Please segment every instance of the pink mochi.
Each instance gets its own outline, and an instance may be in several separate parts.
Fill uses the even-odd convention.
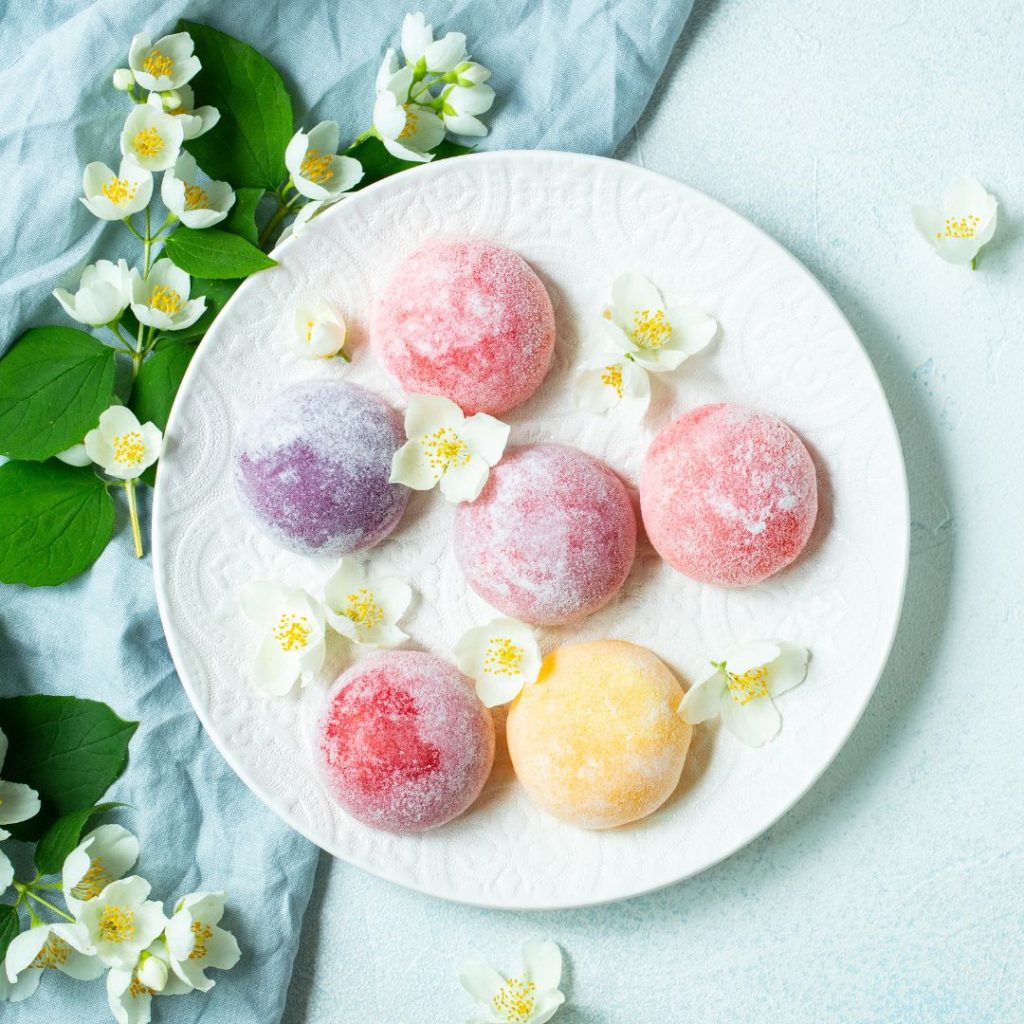
[[[805,445],[785,423],[769,414],[737,405],[715,404],[696,408],[675,419],[656,436],[646,455],[640,482],[641,511],[647,535],[660,555],[677,570],[699,581],[732,588],[753,585],[778,572],[798,558],[812,533],[818,510],[816,469]]]
[[[475,502],[457,505],[455,523],[455,555],[471,588],[490,604],[511,617],[533,624],[560,624],[585,616],[604,606],[620,588],[630,570],[635,555],[636,520],[627,491],[616,475],[599,461],[577,449],[557,444],[539,444],[513,449],[491,470],[485,489]]]
[[[408,651],[381,651],[364,658],[340,677],[320,726],[319,745],[328,786],[333,796],[351,816],[375,828],[395,832],[419,831],[439,827],[464,812],[479,795],[494,763],[495,736],[492,716],[475,695],[472,682],[449,663],[427,653]]]
[[[481,239],[434,240],[407,256],[381,294],[372,328],[372,341],[379,358],[407,392],[446,396],[469,414],[480,412],[499,415],[523,403],[539,386],[550,367],[555,339],[555,320],[551,302],[538,276],[517,253]]]

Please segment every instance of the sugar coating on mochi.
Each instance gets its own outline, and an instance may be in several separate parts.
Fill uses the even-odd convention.
[[[477,798],[491,770],[496,745],[492,716],[474,694],[472,682],[453,666],[430,654],[408,651],[385,651],[372,654],[341,675],[320,726],[319,747],[330,792],[349,814],[368,825],[392,832],[419,831],[439,827],[464,812]]]
[[[389,482],[392,456],[405,439],[400,416],[376,394],[356,385],[338,381],[308,381],[287,387],[260,406],[239,434],[234,451],[234,481],[239,500],[254,522],[279,545],[302,554],[332,556],[353,552],[376,544],[391,532],[400,521],[408,499],[408,488]]]
[[[555,339],[555,324],[552,303],[540,279],[518,254],[494,243],[476,239],[434,240],[406,257],[380,295],[372,328],[372,340],[379,357],[406,392],[445,396],[470,414],[482,411],[496,416],[523,403],[539,386],[550,367]]]
[[[737,405],[717,404],[696,408],[677,418],[658,434],[645,457],[640,487],[642,517],[647,534],[659,554],[677,570],[699,581],[738,588],[758,583],[793,562],[804,548],[812,532],[818,509],[816,469],[805,445],[785,423],[770,414]]]
[[[676,713],[684,692],[672,672],[648,649],[623,641],[604,640],[563,646],[546,657],[537,680],[523,689],[508,712],[506,730],[509,751],[517,776],[531,797],[550,813],[581,828],[610,829],[642,818],[659,808],[678,786],[693,731]]]
[[[509,616],[533,624],[560,624],[588,615],[606,604],[620,588],[632,567],[636,543],[636,521],[629,495],[618,477],[600,461],[570,446],[546,443],[511,449],[493,469],[478,500],[458,505],[455,520],[455,555],[466,580],[483,599]]]

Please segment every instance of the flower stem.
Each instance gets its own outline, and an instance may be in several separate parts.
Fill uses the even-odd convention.
[[[153,239],[151,235],[151,225],[150,210],[148,206],[145,209],[145,235],[143,239],[144,249],[144,261],[143,278],[147,277],[150,269],[150,252]]]
[[[30,899],[46,907],[51,911],[61,917],[70,922],[74,922],[74,918],[46,899],[40,896],[26,883],[15,883],[17,889]],[[41,923],[31,906],[26,904],[31,918],[34,924]]]
[[[275,193],[278,199],[278,208],[272,216],[259,236],[259,244],[261,248],[265,247],[268,241],[277,227],[288,213],[291,212],[293,205],[299,197],[298,193],[291,199],[283,202],[281,193]]]
[[[144,553],[142,543],[136,497],[136,481],[133,479],[122,482],[126,493],[136,557],[141,559]]]
[[[976,271],[977,267],[977,257],[973,257],[971,261],[971,269]]]

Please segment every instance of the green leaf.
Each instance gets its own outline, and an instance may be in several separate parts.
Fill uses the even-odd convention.
[[[40,839],[34,853],[34,860],[37,871],[43,876],[59,873],[66,858],[76,847],[87,823],[94,816],[124,805],[117,802],[107,802],[67,813],[57,818]]]
[[[364,175],[353,191],[359,190],[384,178],[404,170],[422,166],[420,162],[403,161],[390,154],[378,137],[370,136],[349,147],[345,154],[358,160],[363,167]],[[444,139],[434,151],[434,160],[472,153],[472,148],[456,144]]]
[[[128,745],[139,723],[121,720],[105,703],[72,697],[33,694],[0,699],[0,727],[10,742],[4,766],[4,778],[31,785],[40,795],[43,810],[35,817],[10,829],[18,839],[38,839],[57,818],[85,808],[92,808],[124,770],[128,760]]]
[[[114,524],[114,505],[106,486],[90,468],[74,468],[52,459],[46,463],[10,462],[0,466],[0,582],[45,586],[61,583],[79,574],[95,561],[110,540]]]
[[[128,403],[141,422],[152,421],[163,431],[166,427],[171,407],[182,379],[195,350],[195,346],[168,342],[154,350],[141,366]]]
[[[227,181],[237,188],[276,189],[287,179],[283,155],[294,130],[291,103],[282,78],[268,60],[247,44],[204,25],[182,19],[178,29],[190,33],[203,68],[190,83],[200,101],[215,105],[221,114],[220,121],[211,131],[186,143],[185,147],[212,178]]]
[[[12,904],[0,904],[0,964],[6,956],[7,948],[11,942],[20,933],[20,922],[17,910]]]
[[[96,426],[100,415],[111,403],[114,387],[115,351],[81,330],[55,326],[29,329],[0,361],[0,454],[11,458],[41,461],[80,442],[88,431]]]
[[[237,188],[235,192],[235,202],[232,207],[227,218],[222,222],[223,229],[231,233],[239,235],[254,245],[258,244],[258,230],[255,218],[257,207],[265,192],[264,188]]]
[[[202,294],[206,300],[206,312],[190,327],[174,331],[161,331],[156,334],[156,347],[158,348],[167,343],[196,342],[204,336],[229,298],[237,289],[240,282],[236,280],[207,280],[193,277],[190,297],[195,298]]]
[[[276,262],[247,240],[237,235],[214,229],[199,230],[181,227],[167,237],[164,252],[179,268],[194,276],[219,280],[244,278],[260,270],[275,266]]]

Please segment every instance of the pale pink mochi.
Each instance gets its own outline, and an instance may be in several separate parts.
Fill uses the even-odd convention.
[[[627,491],[616,475],[598,460],[574,448],[557,444],[537,444],[510,450],[492,470],[484,490],[475,502],[457,505],[455,523],[455,554],[464,575],[477,594],[506,615],[533,624],[559,624],[590,614],[609,602],[627,577],[635,555],[636,520]]]
[[[341,806],[355,818],[378,829],[397,832],[420,831],[440,826],[464,812],[480,793],[494,763],[495,736],[492,715],[476,696],[472,682],[452,665],[432,655],[413,651],[380,651],[361,660],[340,677],[320,726],[319,747],[328,787]]]
[[[407,393],[441,395],[455,402],[468,414],[483,412],[498,415],[523,403],[539,387],[551,364],[556,327],[551,302],[539,278],[518,254],[493,243],[474,239],[432,241],[406,257],[380,295],[372,330],[372,341],[379,357]]]
[[[641,510],[646,533],[659,554],[677,570],[699,581],[732,588],[756,584],[790,564],[803,550],[813,530],[818,508],[816,470],[806,447],[787,425],[772,415],[738,405],[716,404],[696,408],[675,419],[656,436],[647,453],[640,482]]]

